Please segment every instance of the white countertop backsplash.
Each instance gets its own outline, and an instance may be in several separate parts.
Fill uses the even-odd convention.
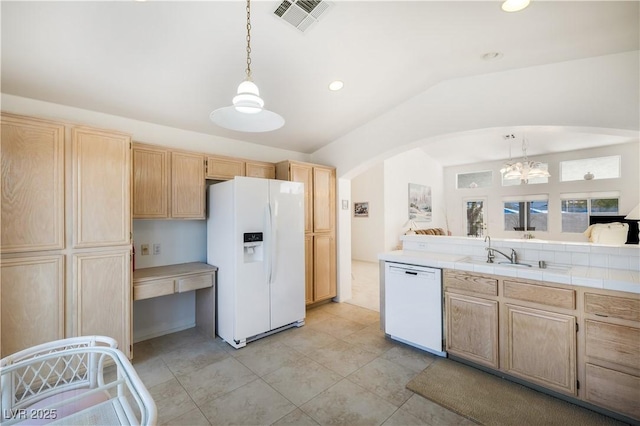
[[[567,243],[537,240],[496,239],[491,241],[491,246],[508,253],[507,249],[515,249],[518,255],[518,261],[531,264],[532,268],[486,263],[486,244],[483,239],[460,237],[409,235],[401,237],[404,249],[380,254],[378,259],[403,263],[492,274],[604,289],[640,293],[640,249],[639,245],[611,246],[586,243]],[[547,268],[538,268],[538,261],[545,261]],[[496,254],[496,262],[501,261],[501,255]]]

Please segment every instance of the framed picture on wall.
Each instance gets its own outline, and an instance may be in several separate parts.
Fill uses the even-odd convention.
[[[353,203],[354,207],[354,217],[368,217],[369,213],[369,203],[367,202],[355,202]]]
[[[428,186],[418,184],[408,183],[408,197],[409,219],[420,222],[430,222],[432,219],[432,209],[431,188]]]

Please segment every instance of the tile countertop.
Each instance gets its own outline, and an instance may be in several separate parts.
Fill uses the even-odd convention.
[[[439,268],[446,269],[453,269],[480,273],[484,273],[572,285],[628,292],[640,294],[640,271],[635,271],[579,266],[551,265],[544,269],[539,269],[536,264],[531,267],[516,267],[507,265],[493,264],[486,263],[484,259],[475,258],[470,256],[421,251],[400,250],[378,254],[379,260]]]

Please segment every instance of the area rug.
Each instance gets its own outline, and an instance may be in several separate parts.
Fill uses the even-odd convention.
[[[574,425],[578,426],[593,425],[624,425],[614,419],[479,370],[449,359],[439,358],[405,385],[410,390],[460,415],[483,425],[554,425],[563,426]]]

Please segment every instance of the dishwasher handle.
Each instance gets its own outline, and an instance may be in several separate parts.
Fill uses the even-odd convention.
[[[393,266],[389,265],[388,272],[393,275],[410,276],[406,278],[419,278],[431,280],[437,280],[436,272],[431,269],[410,269],[405,267],[399,266]]]

